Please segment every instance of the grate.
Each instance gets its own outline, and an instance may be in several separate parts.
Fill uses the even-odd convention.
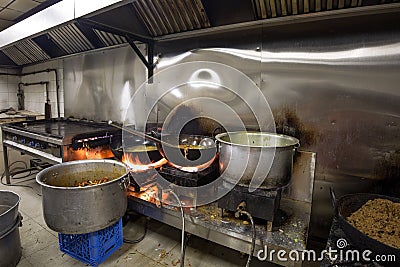
[[[50,56],[39,47],[34,41],[30,40],[25,40],[20,42],[19,42],[12,46],[2,50],[12,61],[18,65],[22,65],[45,60],[50,59]]]
[[[205,11],[201,0],[177,0],[173,1],[163,0],[140,0],[133,2],[133,5],[143,23],[144,23],[147,29],[152,36],[157,36],[174,33],[190,30],[210,27],[210,22]]]
[[[254,5],[254,9],[257,19],[264,19],[292,15],[305,14],[315,12],[326,11],[349,8],[368,5],[390,3],[394,1],[390,0],[369,0],[371,1],[361,0],[253,0]]]
[[[65,51],[70,54],[76,53],[93,49],[95,48],[79,29],[78,30],[77,26],[73,23],[54,30],[53,30],[48,33],[51,38]]]
[[[95,29],[93,30],[100,39],[106,46],[111,46],[126,43],[127,41],[125,37],[113,34]]]

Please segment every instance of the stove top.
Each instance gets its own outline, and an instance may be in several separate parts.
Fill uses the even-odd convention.
[[[49,120],[40,120],[25,122],[20,122],[8,124],[5,126],[9,128],[15,129],[22,132],[34,134],[63,140],[63,144],[68,144],[72,143],[73,139],[76,139],[93,136],[99,136],[99,133],[105,134],[119,131],[121,131],[105,123],[93,122],[69,119],[51,119]]]
[[[180,186],[189,187],[197,187],[205,185],[210,183],[217,179],[219,176],[218,160],[215,160],[212,165],[205,169],[201,171],[195,172],[187,172],[183,171],[171,166],[165,165],[157,171],[158,173],[170,182]]]

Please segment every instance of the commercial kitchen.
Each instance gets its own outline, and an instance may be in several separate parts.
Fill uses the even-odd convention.
[[[20,266],[400,266],[400,3],[396,0],[6,0],[0,0],[0,117],[1,135],[0,172],[0,267]]]

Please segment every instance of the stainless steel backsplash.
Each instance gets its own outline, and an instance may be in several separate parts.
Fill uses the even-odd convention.
[[[161,58],[156,68],[156,73],[176,64],[203,60],[222,63],[240,70],[252,79],[266,97],[273,112],[278,132],[298,137],[301,143],[301,149],[317,152],[317,163],[312,222],[312,229],[315,235],[326,235],[332,213],[329,196],[329,187],[333,186],[339,195],[359,191],[394,192],[399,189],[400,169],[400,89],[400,33],[398,29],[352,31],[343,33],[337,31],[325,30],[323,24],[316,30],[310,25],[304,25],[301,31],[291,26],[276,29],[262,28],[250,30],[236,35],[228,33],[210,37],[204,36],[183,41],[164,41],[156,45],[156,51],[161,53]],[[145,68],[128,46],[108,51],[69,58],[64,63],[65,112],[67,116],[82,117],[97,120],[113,120],[122,121],[126,99],[146,78]],[[163,107],[176,105],[176,99],[169,95],[163,98]],[[251,114],[241,114],[250,127],[253,122]],[[244,94],[253,94],[246,88],[242,88]]]

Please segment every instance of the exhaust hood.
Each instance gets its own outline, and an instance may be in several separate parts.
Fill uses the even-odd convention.
[[[188,35],[193,35],[227,29],[235,29],[239,27],[272,23],[293,23],[297,20],[321,17],[347,12],[358,15],[364,10],[368,12],[400,12],[400,3],[391,3],[392,0],[128,0],[63,0],[27,18],[0,32],[0,65],[18,67],[59,57],[101,48],[129,43],[138,52],[135,48],[135,41],[146,43],[151,46],[156,42],[167,40],[183,38]],[[152,61],[147,62],[143,55],[139,55],[149,69],[152,65]]]

